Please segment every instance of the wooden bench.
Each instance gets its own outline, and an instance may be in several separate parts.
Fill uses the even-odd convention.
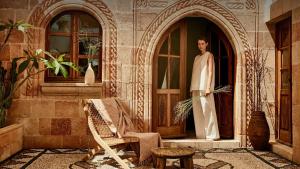
[[[181,168],[189,169],[193,169],[193,160],[192,158],[195,153],[195,152],[193,149],[189,148],[177,148],[163,147],[159,147],[161,148],[157,148],[151,149],[154,159],[154,167],[160,169],[164,169],[166,166],[166,161],[168,158],[171,159],[180,159],[180,164]]]

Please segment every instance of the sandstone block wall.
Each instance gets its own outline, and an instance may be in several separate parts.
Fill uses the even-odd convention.
[[[290,16],[292,20],[292,133],[293,131],[292,138],[293,144],[291,148],[291,152],[290,153],[293,161],[300,163],[300,108],[300,81],[299,76],[300,78],[300,57],[299,53],[300,49],[300,33],[299,35],[300,29],[300,1],[294,0],[277,0],[272,4],[270,12],[270,20],[279,20],[288,16]],[[284,153],[282,155],[286,155],[289,153]]]
[[[234,109],[235,139],[241,141],[241,146],[247,146],[246,128],[249,115],[247,108],[247,93],[246,88],[247,84],[245,47],[251,48],[255,46],[255,31],[258,31],[258,41],[261,48],[269,48],[270,57],[269,64],[274,67],[274,43],[264,20],[265,1],[260,1],[259,5],[253,0],[244,0],[240,1],[232,0],[205,0],[188,1],[166,0],[157,1],[153,0],[130,0],[126,1],[114,0],[100,0],[96,1],[86,0],[79,0],[72,4],[67,0],[54,1],[42,0],[26,0],[20,1],[2,0],[0,6],[0,14],[1,20],[13,19],[29,21],[29,19],[39,18],[43,21],[47,20],[57,13],[67,10],[75,9],[89,12],[100,17],[105,35],[104,56],[103,75],[104,79],[102,83],[88,88],[81,84],[44,84],[43,75],[35,78],[30,85],[24,85],[17,95],[9,114],[9,122],[20,122],[24,124],[24,147],[40,147],[51,148],[88,146],[89,142],[85,116],[81,109],[80,100],[84,98],[97,98],[111,96],[111,84],[116,84],[116,95],[125,100],[132,112],[131,116],[139,128],[144,131],[151,131],[152,91],[152,61],[153,53],[163,31],[177,21],[185,17],[204,17],[216,23],[224,31],[232,45],[237,58],[237,68]],[[15,32],[8,45],[0,56],[1,61],[7,62],[17,55],[22,55],[22,51],[29,46],[43,48],[45,44],[45,24],[41,26],[32,28],[32,38],[21,33]],[[270,124],[275,115],[269,114]],[[274,86],[274,82],[270,81],[268,86]],[[271,132],[274,136],[274,130],[271,126]],[[270,96],[269,101],[275,102]],[[145,52],[140,55],[139,51]]]

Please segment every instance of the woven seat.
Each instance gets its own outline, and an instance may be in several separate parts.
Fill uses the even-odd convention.
[[[88,122],[88,126],[95,140],[98,144],[99,146],[96,147],[92,149],[90,149],[88,155],[83,159],[86,160],[91,159],[96,154],[103,149],[109,153],[121,166],[123,168],[129,169],[128,165],[110,148],[114,147],[119,147],[123,145],[128,145],[129,143],[132,147],[132,148],[136,153],[139,157],[139,153],[137,143],[139,143],[139,138],[130,136],[120,137],[120,134],[114,128],[114,124],[104,120],[105,115],[100,112],[97,109],[90,99],[85,99],[87,100],[83,100],[84,111],[86,114]],[[123,109],[122,106],[121,109]]]
[[[137,143],[139,142],[139,138],[135,137],[124,137],[122,138],[103,138],[104,141],[108,143],[107,144],[111,147],[118,146],[122,144],[133,143]]]

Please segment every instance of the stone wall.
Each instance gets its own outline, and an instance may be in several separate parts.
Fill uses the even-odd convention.
[[[269,52],[268,66],[274,67],[274,43],[265,23],[264,14],[265,1],[260,1],[259,5],[252,1],[204,1],[162,1],[158,4],[153,4],[151,0],[146,1],[136,1],[134,11],[134,15],[136,19],[134,37],[137,48],[134,57],[134,62],[136,66],[135,71],[135,80],[136,84],[134,96],[136,103],[135,110],[138,119],[143,119],[138,126],[145,130],[151,129],[152,93],[152,58],[157,44],[164,31],[165,31],[176,22],[185,17],[203,17],[214,22],[223,30],[230,42],[236,55],[236,76],[234,102],[234,113],[235,139],[241,140],[241,146],[250,146],[247,140],[246,128],[250,118],[251,108],[251,97],[253,97],[251,91],[252,87],[252,83],[245,83],[251,81],[251,68],[249,68],[250,56],[248,51],[254,48],[257,41],[260,49],[261,47],[265,53]],[[274,129],[272,123],[274,123],[274,110],[268,113],[272,138],[274,138]],[[268,83],[269,92],[271,96],[273,86],[274,88],[274,76]],[[268,101],[274,103],[274,98],[269,97]]]
[[[103,93],[101,84],[96,84],[91,86],[87,86],[83,84],[75,84],[71,86],[68,84],[53,84],[43,85],[38,81],[43,81],[43,75],[39,75],[32,80],[31,88],[27,88],[30,83],[23,86],[17,93],[8,114],[8,123],[11,124],[16,122],[24,124],[24,148],[30,148],[47,147],[51,148],[60,147],[86,147],[93,144],[93,141],[90,137],[87,127],[86,119],[81,106],[81,100],[85,98],[100,98],[104,92]],[[27,1],[2,1],[0,5],[1,20],[6,22],[9,18],[14,21],[23,20],[27,21],[30,13],[38,2],[38,1],[29,0]],[[9,39],[8,44],[4,49],[0,56],[4,64],[8,64],[10,60],[17,56],[23,56],[23,50],[28,48],[28,34],[24,34],[21,32],[14,31]],[[30,45],[37,47],[43,47],[44,40],[35,39]],[[44,30],[33,28],[35,34],[44,38]],[[3,40],[3,32],[0,39]]]
[[[293,10],[292,23],[292,27],[293,31],[292,40],[293,41],[292,46],[292,77],[293,84],[292,89],[292,103],[293,133],[293,155],[294,153],[293,159],[299,163],[300,163],[300,90],[299,92],[300,86],[300,4],[299,2],[297,8]]]
[[[292,23],[292,138],[292,143],[293,141],[292,147],[285,147],[279,144],[280,145],[275,146],[275,151],[286,157],[296,162],[300,163],[300,117],[300,91],[299,93],[300,85],[300,54],[299,56],[300,47],[300,1],[294,0],[278,0],[272,4],[270,12],[270,20],[275,22],[283,19],[291,15]]]
[[[89,12],[99,20],[104,31],[104,45],[103,56],[105,56],[103,64],[102,83],[87,87],[82,84],[45,84],[42,74],[23,87],[17,95],[9,114],[9,122],[24,122],[24,147],[78,147],[87,146],[89,142],[85,116],[82,111],[80,103],[82,98],[118,96],[124,99],[132,110],[131,116],[140,131],[151,131],[152,109],[152,64],[153,53],[160,38],[165,30],[182,18],[191,16],[204,17],[214,22],[224,31],[232,46],[237,59],[234,107],[234,138],[240,141],[242,146],[248,146],[247,141],[246,130],[250,115],[249,99],[250,99],[249,91],[251,87],[247,81],[251,76],[247,65],[250,57],[247,51],[255,46],[255,32],[258,31],[258,43],[261,48],[270,48],[270,65],[274,65],[274,51],[274,43],[264,21],[264,1],[257,5],[255,0],[244,0],[240,1],[230,0],[203,0],[189,1],[163,0],[159,1],[149,0],[130,0],[126,1],[112,0],[78,0],[71,3],[67,0],[26,0],[22,1],[2,0],[0,6],[0,15],[2,20],[12,19],[17,20],[23,19],[35,26],[29,34],[15,33],[9,45],[1,56],[1,60],[9,61],[13,56],[22,54],[22,50],[28,47],[35,48],[39,47],[44,48],[45,44],[45,29],[47,21],[62,11],[71,9]],[[269,86],[275,85],[271,80]],[[275,102],[270,97],[269,102]],[[273,114],[269,114],[270,120]],[[271,127],[272,135],[274,133]]]
[[[55,96],[46,96],[44,95],[38,98],[27,98],[17,99],[13,102],[13,106],[9,109],[8,120],[9,124],[16,122],[24,124],[24,148],[72,148],[89,147],[94,144],[94,142],[87,126],[87,120],[83,111],[81,101],[85,98],[99,98],[99,96],[94,95],[74,96],[62,95],[57,92]]]

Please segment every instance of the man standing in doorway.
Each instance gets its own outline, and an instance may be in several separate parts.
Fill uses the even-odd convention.
[[[198,38],[198,47],[201,53],[195,57],[193,67],[191,84],[190,89],[192,96],[193,111],[195,127],[196,134],[196,138],[208,139],[213,140],[217,140],[220,138],[216,113],[215,106],[214,97],[212,93],[214,89],[215,81],[215,72],[214,59],[213,54],[207,51],[208,42],[207,42],[206,38]]]

